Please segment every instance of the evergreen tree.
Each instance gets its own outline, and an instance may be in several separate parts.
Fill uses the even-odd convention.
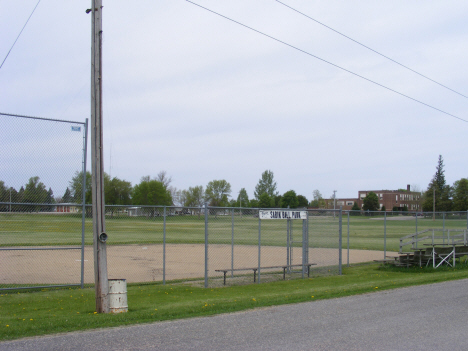
[[[67,187],[61,201],[63,203],[71,203],[73,199],[72,195],[69,188]]]
[[[355,212],[351,212],[351,215],[358,215],[360,214],[360,210],[361,210],[359,206],[357,201],[355,201],[351,209],[351,210]]]
[[[441,155],[439,155],[438,164],[436,168],[436,172],[433,177],[424,195],[423,207],[423,211],[432,211],[434,202],[434,192],[435,194],[435,211],[450,211],[452,206],[452,202],[450,198],[451,188],[450,186],[446,184],[444,172],[444,166],[443,159]]]

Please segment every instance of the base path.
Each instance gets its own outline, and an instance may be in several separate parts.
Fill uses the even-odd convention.
[[[0,285],[5,284],[73,284],[80,283],[81,261],[81,250],[33,250],[31,251],[0,251],[0,263],[2,270],[0,276]],[[163,245],[107,245],[108,279],[125,279],[129,282],[161,281],[163,277]],[[205,246],[201,244],[167,244],[166,249],[166,280],[200,278],[204,276],[205,254]],[[209,249],[209,275],[222,277],[222,273],[215,272],[216,269],[223,269],[230,268],[232,263],[232,256],[231,245],[220,245],[210,244]],[[258,263],[258,246],[238,245],[234,247],[234,268],[256,267]],[[309,262],[316,263],[315,267],[338,266],[338,249],[309,248]],[[263,246],[260,253],[262,266],[282,265],[286,263],[287,251],[285,247]],[[355,263],[366,262],[384,258],[383,251],[357,250],[350,250],[349,263]],[[91,246],[86,246],[85,251],[85,283],[94,283],[94,274],[93,250]],[[295,264],[302,264],[302,248],[294,248],[291,261]],[[343,250],[342,262],[345,266],[347,262],[347,251]]]

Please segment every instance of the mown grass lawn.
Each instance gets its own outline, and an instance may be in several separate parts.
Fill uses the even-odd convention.
[[[24,337],[82,330],[203,316],[239,311],[260,307],[293,303],[306,302],[372,292],[414,285],[434,283],[457,279],[468,278],[468,267],[458,264],[456,269],[450,268],[440,268],[436,270],[429,268],[388,268],[375,264],[370,264],[345,268],[343,276],[332,276],[239,286],[208,289],[191,286],[187,284],[175,284],[129,285],[128,290],[129,312],[120,314],[95,314],[95,302],[94,289],[62,289],[56,290],[44,289],[40,291],[13,291],[0,293],[0,340],[16,339]]]
[[[36,213],[26,214],[0,214],[0,246],[73,245],[81,245],[81,215]],[[386,236],[386,250],[391,251],[399,251],[399,238],[416,232],[416,218],[412,217],[397,216],[398,221],[388,217],[385,230],[383,217],[349,216],[349,243],[351,249],[384,250],[384,236]],[[109,236],[108,245],[137,244],[158,244],[163,242],[164,223],[162,217],[132,217],[115,215],[106,217],[106,230]],[[210,216],[208,225],[209,233],[209,242],[213,244],[231,244],[233,231],[236,245],[254,245],[258,244],[259,220],[252,215],[234,216],[234,228],[231,216]],[[192,216],[171,216],[166,218],[166,243],[205,243],[204,217]],[[338,247],[339,232],[338,219],[331,216],[309,216],[309,246],[323,248]],[[262,245],[286,246],[286,221],[264,220],[261,224]],[[451,217],[445,220],[438,218],[434,221],[430,218],[417,218],[417,231],[431,228],[464,229],[468,227],[466,218]],[[87,218],[85,228],[85,245],[92,245],[92,220]],[[345,215],[342,219],[342,247],[347,248],[348,226],[348,219]],[[294,241],[300,241],[302,230],[302,221],[293,221],[293,229]]]

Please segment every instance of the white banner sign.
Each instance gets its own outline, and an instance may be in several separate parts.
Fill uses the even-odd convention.
[[[259,213],[259,218],[262,219],[307,219],[307,211],[282,210],[260,210]]]

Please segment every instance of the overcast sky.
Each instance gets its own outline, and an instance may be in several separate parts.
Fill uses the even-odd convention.
[[[104,166],[106,172],[135,184],[145,175],[155,176],[164,169],[173,178],[172,185],[180,189],[206,184],[213,179],[225,179],[232,185],[233,197],[245,186],[250,199],[263,170],[273,170],[280,194],[292,189],[311,200],[313,190],[318,189],[326,199],[337,189],[337,197],[357,197],[358,190],[398,189],[410,184],[425,190],[435,172],[439,153],[444,157],[447,184],[468,176],[466,161],[468,124],[376,85],[182,0],[103,0]],[[283,0],[286,4],[468,97],[468,1],[427,1],[347,1]],[[91,16],[85,13],[91,1],[42,0],[0,71],[0,112],[78,121],[90,118],[90,80]],[[195,0],[201,5],[330,62],[467,121],[468,99],[444,88],[368,50],[273,0]],[[0,1],[0,62],[4,59],[38,0]],[[25,184],[42,162],[38,160],[6,183]],[[45,174],[41,179],[58,196],[62,195],[63,185],[48,184]],[[2,123],[0,137],[21,132],[16,129],[9,130]],[[69,173],[60,171],[61,162],[57,162],[57,171],[68,184]],[[57,148],[47,147],[47,157],[51,158]],[[3,160],[3,175],[10,166]]]

